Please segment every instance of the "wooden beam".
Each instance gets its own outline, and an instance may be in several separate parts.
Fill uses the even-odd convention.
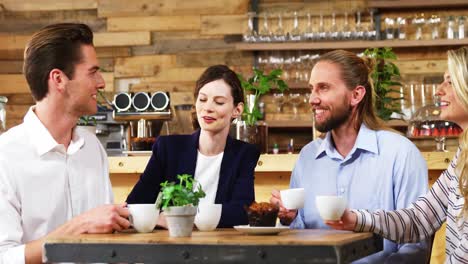
[[[97,47],[107,47],[124,46],[147,45],[151,44],[151,37],[150,32],[115,32],[113,33],[96,33],[94,36],[94,45]]]
[[[129,47],[97,47],[96,49],[97,57],[100,58],[106,58],[123,57],[127,57],[131,56],[131,51]]]
[[[23,123],[23,118],[19,118],[15,119],[11,118],[8,117],[8,112],[7,115],[7,120],[6,125],[7,129],[11,129],[10,128],[18,125],[22,123]]]
[[[245,15],[215,15],[211,16],[202,16],[201,21],[201,33],[207,35],[212,35],[221,34],[225,35],[232,34],[241,34],[245,31],[246,25],[246,19]]]
[[[73,10],[96,9],[97,7],[97,0],[20,0],[22,1],[14,0],[2,0],[0,4],[1,4],[3,10],[10,11],[40,11],[63,10]]]
[[[447,67],[447,59],[441,60],[414,60],[408,61],[398,60],[394,62],[399,68],[402,75],[415,74],[427,75],[428,74],[442,74],[446,71]]]
[[[22,74],[0,74],[0,94],[6,94],[29,93],[30,91],[27,82],[25,78]]]
[[[177,63],[177,67],[208,67],[212,65],[221,64],[232,66],[243,66],[252,65],[253,61],[253,57],[252,53],[248,52],[227,51],[204,51],[200,52],[178,53],[176,59]]]
[[[107,18],[107,27],[108,31],[169,31],[200,30],[201,26],[200,20],[200,16],[193,16],[188,15],[184,16],[161,16],[139,17],[123,17]]]
[[[96,50],[98,58],[106,58],[123,57],[127,57],[131,56],[131,51],[129,47],[97,47]],[[24,46],[22,49],[10,50],[4,50],[0,49],[0,59],[3,60],[23,60],[23,56]]]
[[[25,47],[27,43],[31,37],[30,35],[19,35],[8,34],[4,35],[0,35],[0,50],[9,50],[7,51],[16,50],[24,50]]]
[[[245,42],[236,43],[236,49],[241,50],[309,50],[322,50],[345,49],[363,49],[377,47],[407,48],[411,47],[415,48],[428,47],[441,47],[448,46],[445,48],[455,48],[458,46],[468,45],[468,39],[439,39],[437,40],[390,40],[368,41],[343,41],[305,42],[279,43],[243,43]]]
[[[98,13],[99,17],[114,17],[137,16],[171,15],[176,15],[227,14],[245,14],[248,10],[249,0],[199,0],[195,1],[179,0],[134,0],[130,1],[126,0],[99,0],[98,7]]]
[[[33,105],[35,102],[31,94],[32,93],[27,93],[23,94],[8,94],[7,96],[9,105]]]
[[[170,95],[171,106],[181,105],[186,104],[194,104],[195,100],[194,98],[194,94],[191,92],[171,92]]]
[[[196,51],[200,51],[221,50],[219,51],[234,50],[234,44],[225,42],[224,39],[177,39],[161,40],[154,37],[152,45],[144,46],[132,47],[133,55],[142,55],[165,54],[172,54]]]
[[[22,73],[22,69],[23,61],[19,60],[4,60],[0,61],[0,74],[20,74]]]
[[[110,72],[103,72],[101,73],[102,75],[104,80],[106,85],[105,84],[104,92],[114,92],[114,73]]]
[[[194,68],[164,68],[154,76],[141,78],[141,82],[168,82],[177,81],[181,82],[196,81],[200,76],[206,68],[204,67],[198,67]]]
[[[314,15],[318,15],[322,12],[324,14],[331,14],[333,11],[339,13],[343,13],[345,10],[351,13],[355,10],[363,10],[367,7],[366,0],[336,0],[332,1],[328,0],[319,0],[299,1],[295,0],[291,1],[269,1],[261,0],[259,6],[259,12],[261,13],[265,12],[272,13],[284,12],[291,13],[298,10],[303,11],[306,13],[310,13]]]
[[[224,39],[224,35],[220,34],[221,35],[202,35],[199,30],[195,30],[197,31],[175,31],[165,32],[167,31],[152,32],[152,36],[153,42],[159,41],[162,40],[194,40],[192,41],[199,40],[220,39]]]
[[[195,83],[192,81],[180,82],[176,81],[173,81],[169,82],[144,82],[137,84],[132,84],[130,87],[130,92],[136,92],[145,91],[152,92],[156,91],[179,92],[193,92],[193,91],[195,87]]]
[[[73,10],[51,11],[34,11],[2,12],[0,10],[0,32],[6,33],[25,34],[31,34],[48,25],[56,23],[83,23],[87,25],[95,32],[99,32],[106,31],[106,18],[97,18],[97,9],[92,10]]]
[[[0,94],[21,94],[30,93],[29,87],[25,78],[23,74],[0,74]],[[114,78],[113,73],[101,73],[106,83],[105,92],[114,92]]]
[[[13,124],[9,124],[9,120],[22,120],[29,109],[31,107],[28,105],[13,105],[7,104],[6,107],[6,113],[7,125],[9,128]]]
[[[95,33],[94,36],[94,43],[95,47],[107,47],[126,46],[143,45],[147,45],[151,44],[151,37],[150,32],[145,31],[143,32],[139,31],[137,32],[117,32]],[[24,50],[27,43],[31,37],[30,35],[16,35],[9,34],[5,35],[0,35],[0,50]]]
[[[23,50],[4,50],[0,49],[0,59],[3,60],[22,60],[23,58]]]
[[[114,72],[114,58],[100,58],[98,61],[101,72]]]
[[[116,77],[128,77],[147,76],[151,76],[156,75],[160,72],[162,68],[169,68],[175,66],[175,55],[154,55],[152,56],[138,56],[126,58],[117,58],[115,64],[114,69]]]

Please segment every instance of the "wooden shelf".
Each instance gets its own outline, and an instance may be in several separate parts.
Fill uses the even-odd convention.
[[[404,120],[396,119],[391,119],[393,120],[386,121],[386,124],[391,127],[406,127],[408,126],[408,122]]]
[[[152,112],[118,112],[114,111],[113,116],[114,120],[119,121],[127,121],[144,119],[149,120],[163,120],[163,121],[172,119],[172,114],[170,110],[166,110],[168,111]]]
[[[311,120],[268,120],[264,122],[266,122],[269,128],[298,128],[305,127],[303,128],[309,127],[311,128],[313,124]],[[390,120],[386,122],[386,124],[391,127],[407,127],[408,123],[404,120]]]
[[[434,136],[410,136],[408,137],[408,136],[406,137],[412,141],[415,140],[435,140],[436,137]],[[445,139],[457,139],[459,138],[458,134],[457,136],[442,136],[440,137],[445,137]]]
[[[286,83],[289,89],[301,89],[308,90],[310,89],[308,83],[309,82],[303,81],[286,81]],[[277,87],[272,87],[275,89],[277,89]],[[284,91],[287,93],[288,90]]]
[[[423,8],[450,7],[454,7],[463,6],[467,7],[468,5],[466,0],[443,0],[445,1],[437,0],[410,0],[412,1],[404,0],[371,0],[367,3],[369,8],[387,9],[393,9],[416,8]]]
[[[290,89],[310,89],[308,83],[309,82],[301,81],[297,81],[299,82],[293,81],[288,81],[287,84]]]
[[[456,39],[452,40],[448,39],[430,40],[390,40],[368,41],[349,41],[317,42],[294,42],[272,43],[246,43],[242,42],[234,44],[237,50],[251,51],[272,50],[321,50],[344,49],[363,49],[377,47],[420,47],[443,46],[457,46],[468,45],[468,38],[463,39]]]

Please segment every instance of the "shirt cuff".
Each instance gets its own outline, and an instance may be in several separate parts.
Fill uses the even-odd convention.
[[[0,257],[1,257],[0,262],[3,263],[25,264],[25,244],[13,247],[12,247],[1,253]]]
[[[373,223],[374,221],[372,217],[372,214],[370,213],[366,210],[360,210],[352,209],[351,212],[355,213],[357,217],[356,225],[354,229],[354,231],[359,232],[372,232],[374,228],[374,224]]]

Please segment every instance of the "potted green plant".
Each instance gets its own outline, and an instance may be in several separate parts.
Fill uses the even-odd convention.
[[[259,145],[259,149],[263,152],[266,148],[266,146],[260,146],[267,143],[261,138],[258,138],[264,133],[259,133],[257,125],[257,120],[263,116],[259,109],[259,100],[262,95],[270,92],[273,88],[277,88],[280,92],[284,92],[288,87],[286,83],[281,79],[282,71],[281,69],[275,69],[266,75],[262,70],[257,69],[253,69],[253,76],[247,79],[240,74],[238,74],[243,90],[244,90],[245,102],[244,110],[242,116],[242,120],[237,122],[236,138],[250,143]]]
[[[276,87],[280,92],[284,92],[288,87],[286,83],[280,78],[282,74],[282,69],[276,69],[272,70],[269,74],[265,74],[262,70],[257,69],[253,69],[254,75],[250,78],[246,80],[242,75],[238,74],[242,87],[244,91],[245,99],[246,104],[242,115],[242,119],[246,124],[251,126],[255,125],[258,119],[262,117],[258,105],[259,100],[260,96],[270,92],[273,87]]]
[[[401,115],[400,100],[404,99],[400,89],[402,85],[399,81],[401,78],[400,72],[397,66],[392,61],[398,58],[391,48],[386,47],[384,48],[378,48],[366,49],[363,54],[375,60],[375,65],[371,75],[376,95],[376,104],[375,106],[379,117],[384,120],[389,120],[394,112]]]
[[[161,183],[161,190],[156,203],[157,208],[162,209],[166,219],[169,231],[169,235],[172,237],[184,237],[191,236],[195,217],[200,198],[205,197],[205,193],[200,185],[194,188],[195,179],[190,175],[188,174],[177,175],[179,183],[164,181],[166,182]]]
[[[86,115],[85,116],[81,116],[77,122],[77,125],[80,126],[84,127],[87,130],[93,134],[96,134],[96,126],[97,124],[96,119],[94,116],[90,116]]]

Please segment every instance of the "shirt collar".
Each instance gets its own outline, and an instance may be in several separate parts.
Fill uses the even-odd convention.
[[[30,138],[32,144],[36,150],[39,156],[41,156],[55,149],[59,151],[65,152],[63,145],[57,143],[46,127],[44,125],[37,116],[34,111],[34,106],[31,106],[28,111],[24,118],[24,123],[27,127],[26,132]],[[75,127],[72,133],[72,139],[68,148],[66,152],[69,154],[73,154],[83,147],[84,143],[84,139],[82,135],[80,130]]]
[[[378,146],[377,133],[375,130],[368,129],[367,126],[363,123],[362,122],[355,145],[352,152],[356,149],[361,149],[375,154],[379,154]]]
[[[370,129],[363,123],[362,123],[354,146],[350,153],[350,155],[354,153],[356,149],[360,149],[377,154],[379,153],[378,148],[377,135],[376,131]],[[325,137],[319,146],[314,159],[318,159],[323,153],[331,157],[338,155],[332,141],[331,132],[327,132]]]

